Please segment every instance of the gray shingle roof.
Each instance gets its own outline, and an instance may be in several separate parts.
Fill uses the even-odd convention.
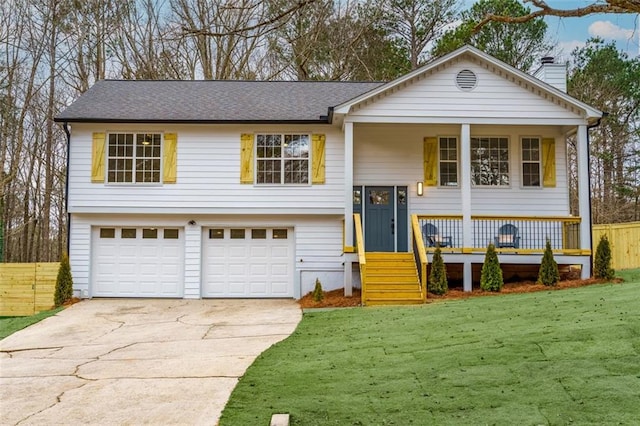
[[[333,107],[380,86],[381,82],[356,82],[232,81],[130,80],[104,80],[98,82],[56,117],[57,122],[252,122],[282,121],[289,122],[325,121],[330,107]]]

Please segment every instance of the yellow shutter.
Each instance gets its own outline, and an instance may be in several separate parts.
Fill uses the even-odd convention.
[[[165,133],[164,137],[163,166],[163,183],[168,184],[176,183],[177,179],[177,133]]]
[[[104,182],[105,178],[105,163],[104,159],[105,153],[106,133],[93,133],[92,154],[91,182],[98,183]]]
[[[253,155],[254,151],[253,147],[254,143],[254,139],[253,134],[241,134],[241,159],[240,164],[241,168],[240,173],[240,184],[253,184],[254,180],[253,169]]]
[[[542,141],[542,151],[543,181],[543,187],[556,187],[556,171],[555,148],[555,138],[544,138]]]
[[[311,139],[312,143],[312,184],[325,184],[325,134],[313,134]]]
[[[435,186],[437,183],[437,169],[438,149],[438,145],[437,138],[433,137],[424,137],[424,159],[423,157],[424,164],[424,186]]]

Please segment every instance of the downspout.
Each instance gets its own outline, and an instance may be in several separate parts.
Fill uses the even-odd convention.
[[[66,249],[67,255],[69,255],[70,245],[70,225],[71,227],[70,215],[68,211],[69,183],[69,175],[70,153],[70,141],[71,133],[69,130],[68,122],[63,122],[63,128],[66,135],[67,141],[66,173],[65,182],[65,211],[67,214],[67,236]]]
[[[594,244],[593,237],[593,228],[592,205],[592,201],[591,180],[590,176],[591,166],[590,143],[590,134],[589,130],[600,126],[602,119],[608,116],[610,114],[607,112],[603,112],[601,117],[599,117],[595,123],[587,126],[587,163],[589,178],[588,183],[589,205],[590,214],[591,222],[589,225],[589,229],[591,244],[592,248],[590,252],[590,264],[593,265],[594,258],[593,249]]]

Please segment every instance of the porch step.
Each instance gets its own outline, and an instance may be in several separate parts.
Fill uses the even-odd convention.
[[[420,284],[414,259],[413,253],[387,253],[371,252],[366,254],[367,267],[365,281],[365,305],[399,305],[424,303],[420,291]]]

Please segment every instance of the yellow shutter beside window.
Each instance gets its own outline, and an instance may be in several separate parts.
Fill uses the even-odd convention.
[[[104,159],[105,153],[106,133],[93,133],[92,148],[91,182],[98,183],[103,183],[105,179],[105,163]]]
[[[437,183],[437,169],[438,147],[437,138],[433,137],[425,137],[424,140],[424,153],[423,151],[424,157],[423,159],[424,163],[424,186],[435,186]]]
[[[241,166],[240,175],[240,184],[253,184],[254,180],[253,167],[253,158],[254,148],[253,150],[254,139],[253,134],[241,134],[241,139],[240,168]]]
[[[555,138],[546,138],[542,140],[543,180],[543,187],[556,187],[556,170],[555,147]]]
[[[312,184],[325,184],[325,141],[326,139],[324,134],[313,134],[311,139],[312,145]]]
[[[174,184],[177,180],[177,133],[165,133],[164,138],[163,167],[163,183],[168,184]]]

